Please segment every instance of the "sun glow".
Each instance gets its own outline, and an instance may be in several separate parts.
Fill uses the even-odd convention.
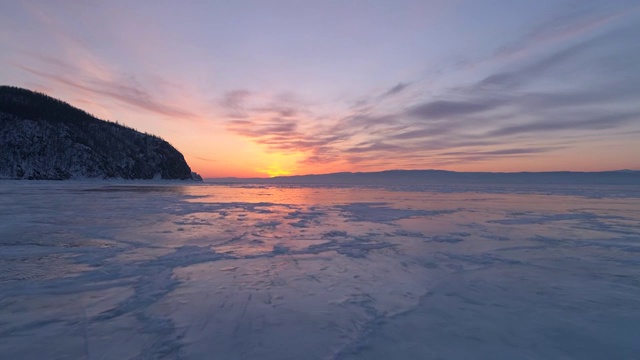
[[[270,177],[284,176],[292,174],[291,173],[291,171],[285,170],[281,168],[279,164],[273,164],[266,168],[255,169],[259,172],[266,174]]]

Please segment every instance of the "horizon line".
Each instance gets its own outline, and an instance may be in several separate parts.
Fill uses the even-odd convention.
[[[534,171],[515,171],[511,172],[499,171],[460,171],[433,169],[386,169],[388,170],[372,171],[354,171],[356,172],[346,171],[315,174],[316,173],[293,175],[282,175],[270,177],[238,177],[234,176],[216,177],[206,177],[202,179],[207,180],[230,179],[246,180],[249,179],[259,179],[264,180],[286,178],[316,176],[326,176],[342,174],[378,174],[388,172],[422,172],[426,171],[454,173],[459,174],[544,174],[563,173],[586,174],[611,173],[640,172],[640,169],[620,169],[610,170],[590,171],[568,170]]]

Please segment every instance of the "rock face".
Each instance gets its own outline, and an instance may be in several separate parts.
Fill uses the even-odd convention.
[[[11,179],[60,180],[79,178],[161,179],[198,179],[199,175],[192,173],[182,154],[167,142],[156,136],[141,133],[133,129],[114,123],[98,119],[89,114],[66,103],[46,95],[15,87],[0,86],[0,178]]]

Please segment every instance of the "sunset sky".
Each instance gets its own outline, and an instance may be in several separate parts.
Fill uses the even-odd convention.
[[[537,0],[395,1],[207,1],[7,1],[0,2],[0,84],[29,88],[62,99],[97,116],[161,136],[181,151],[192,168],[206,177],[241,177],[395,169],[443,169],[461,171],[515,171],[640,169],[640,1]]]

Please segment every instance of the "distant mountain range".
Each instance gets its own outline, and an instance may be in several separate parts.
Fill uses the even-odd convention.
[[[202,180],[199,176],[191,171],[182,154],[167,142],[156,136],[145,134],[119,124],[98,119],[87,113],[64,102],[43,94],[20,88],[5,86],[0,86],[0,179],[29,179],[58,180],[84,178],[157,179],[187,179]]]
[[[417,185],[440,184],[534,184],[600,184],[623,185],[640,185],[640,171],[627,170],[596,172],[528,172],[506,173],[482,172],[458,172],[439,170],[390,170],[378,172],[345,172],[317,175],[284,176],[269,178],[208,178],[206,182],[225,183],[283,184],[338,185]]]

